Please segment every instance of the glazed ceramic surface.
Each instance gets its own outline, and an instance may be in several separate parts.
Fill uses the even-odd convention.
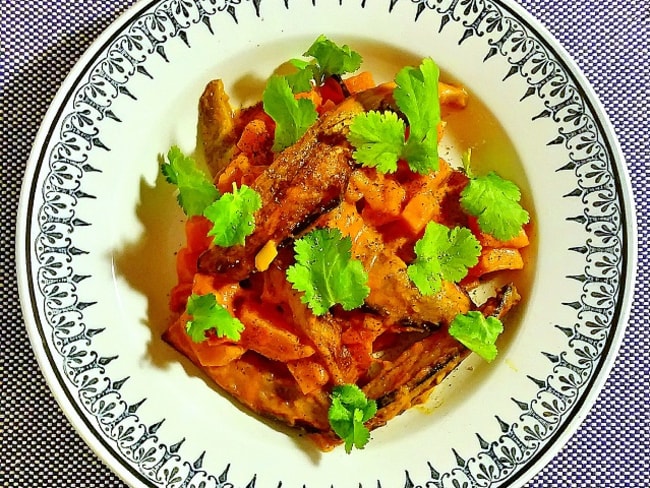
[[[124,480],[135,487],[329,488],[521,486],[563,445],[585,414],[607,374],[619,343],[629,306],[633,259],[630,196],[618,145],[591,89],[555,40],[512,2],[483,0],[302,2],[286,0],[170,0],[140,3],[119,19],[93,46],[69,76],[55,100],[34,146],[21,200],[17,247],[21,297],[26,322],[38,360],[58,401],[82,436]],[[167,296],[175,281],[174,254],[183,243],[183,216],[159,171],[160,157],[175,143],[188,153],[196,152],[197,101],[207,81],[221,77],[234,105],[259,101],[267,77],[286,60],[299,56],[320,33],[358,50],[377,81],[389,81],[400,68],[430,55],[441,66],[443,80],[465,85],[471,97],[466,111],[450,113],[440,155],[459,165],[461,154],[471,147],[477,173],[493,169],[520,185],[533,221],[532,244],[526,255],[526,271],[512,275],[524,298],[516,313],[508,318],[498,357],[491,365],[471,355],[433,394],[429,401],[374,431],[366,449],[347,455],[342,448],[323,454],[298,434],[249,413],[221,393],[196,367],[160,339],[168,321]]]

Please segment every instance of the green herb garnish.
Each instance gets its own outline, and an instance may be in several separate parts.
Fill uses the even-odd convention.
[[[474,176],[469,173],[470,181],[461,193],[460,202],[462,209],[470,215],[477,217],[478,225],[482,231],[502,241],[506,241],[517,236],[521,232],[523,225],[529,222],[529,214],[519,203],[521,196],[520,190],[516,184],[499,176],[496,172],[492,171],[484,176]],[[468,165],[464,162],[467,171]]]
[[[469,268],[477,264],[481,249],[481,245],[468,228],[458,227],[450,229],[444,225],[433,222],[429,222],[421,239],[416,242],[415,246],[416,260],[408,266],[407,273],[420,292],[424,295],[431,295],[436,293],[441,289],[442,279],[453,282],[458,282],[466,276]]]
[[[437,148],[438,126],[441,121],[441,116],[438,92],[439,68],[431,58],[425,58],[419,67],[405,67],[397,74],[395,79],[397,86],[393,93],[397,105],[407,118],[409,123],[409,134],[403,154],[411,169],[421,174],[425,174],[433,170],[437,170],[439,165]]]
[[[358,70],[362,62],[362,56],[357,52],[352,50],[346,45],[340,46],[330,40],[324,35],[320,35],[303,55],[314,57],[314,60],[306,65],[303,65],[303,69],[310,70],[317,84],[321,83],[328,77],[336,75],[338,76]]]
[[[286,77],[274,75],[269,80],[263,93],[263,110],[276,122],[273,150],[280,151],[296,142],[318,118],[318,114],[312,101],[307,98],[296,99]]]
[[[287,278],[294,288],[304,293],[302,301],[308,305],[315,315],[323,315],[335,304],[341,304],[345,310],[351,310],[362,305],[370,290],[367,284],[368,276],[361,262],[351,258],[351,247],[352,243],[350,237],[343,237],[339,229],[315,229],[294,243],[296,263],[287,269]]]
[[[195,342],[203,342],[206,338],[206,332],[214,330],[218,337],[226,337],[234,341],[239,341],[241,332],[244,330],[244,325],[237,319],[232,316],[228,310],[217,302],[215,296],[210,293],[206,295],[198,295],[194,294],[189,297],[186,308],[187,313],[193,317],[186,322],[186,330],[191,339]]]
[[[348,140],[355,148],[354,159],[366,166],[374,167],[382,173],[391,173],[397,171],[397,163],[405,146],[405,124],[395,113],[389,111],[382,113],[370,111],[355,116],[350,126]]]
[[[219,196],[219,192],[211,180],[198,167],[195,160],[191,157],[184,155],[178,146],[172,146],[168,152],[167,157],[167,162],[161,164],[161,172],[168,183],[176,185],[178,189],[177,201],[187,216],[201,215],[206,207],[215,201]]]
[[[318,114],[312,101],[307,98],[296,99],[294,94],[309,91],[312,87],[312,79],[318,86],[329,76],[340,75],[355,71],[359,68],[362,60],[361,56],[346,45],[340,46],[321,34],[303,55],[314,58],[310,60],[293,59],[289,61],[298,71],[284,76],[275,75],[270,78],[263,94],[263,106],[265,111],[276,123],[273,151],[279,151],[295,143],[317,119]]]
[[[396,122],[396,116],[393,112],[387,111],[382,113],[372,112],[358,115],[351,125],[348,139],[355,148],[354,157],[359,163],[365,166],[375,167],[382,172],[395,172],[399,158],[406,160],[411,170],[423,174],[437,170],[439,166],[437,144],[437,129],[441,119],[438,91],[439,68],[430,58],[425,58],[418,68],[406,67],[399,71],[395,78],[397,86],[394,91],[395,102],[408,121],[408,139],[406,135],[406,124]]]
[[[203,215],[213,223],[213,227],[208,233],[213,239],[214,244],[223,247],[227,247],[238,244],[243,245],[246,237],[253,232],[255,225],[254,213],[262,207],[261,197],[258,192],[244,184],[239,189],[233,184],[233,193],[226,193],[204,210]]]
[[[456,316],[450,325],[449,329],[449,334],[455,338],[469,349],[478,354],[488,362],[493,361],[497,355],[497,349],[495,343],[498,337],[503,330],[503,324],[497,317],[491,316],[486,317],[478,311],[470,311],[465,314],[460,314]]]
[[[349,454],[354,446],[362,450],[370,438],[369,429],[363,424],[376,415],[377,407],[375,400],[368,399],[360,388],[353,384],[335,386],[331,396],[332,402],[328,412],[328,419],[333,430],[345,443],[345,450]]]

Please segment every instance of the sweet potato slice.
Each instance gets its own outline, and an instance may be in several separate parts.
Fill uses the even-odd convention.
[[[287,367],[296,380],[301,390],[305,394],[309,394],[321,388],[329,382],[329,375],[325,367],[313,358],[304,358],[287,362]]]
[[[285,362],[308,357],[314,354],[315,350],[312,346],[302,343],[299,337],[288,329],[289,325],[283,316],[272,308],[251,302],[245,302],[238,311],[238,315],[245,327],[239,342],[242,346],[255,351],[270,359]]]

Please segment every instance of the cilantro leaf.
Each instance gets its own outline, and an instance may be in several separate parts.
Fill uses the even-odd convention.
[[[393,112],[380,113],[373,110],[355,117],[350,126],[347,140],[356,148],[353,154],[354,159],[365,166],[375,167],[383,173],[391,173],[397,171],[397,163],[404,146],[405,123]]]
[[[314,71],[314,77],[317,83],[321,83],[326,78],[333,75],[341,75],[354,72],[359,68],[362,62],[362,57],[355,51],[351,50],[349,46],[345,45],[340,46],[330,40],[324,35],[320,35],[303,55],[306,56],[312,56],[316,62],[316,68]]]
[[[468,228],[458,227],[450,229],[444,225],[433,222],[429,222],[421,239],[416,242],[415,247],[416,259],[407,268],[407,274],[423,295],[433,295],[441,289],[442,279],[454,282],[458,282],[466,276],[469,268],[477,264],[481,249],[481,245]]]
[[[345,443],[345,450],[349,454],[353,447],[363,449],[369,440],[370,436],[369,429],[363,424],[376,415],[377,407],[375,400],[367,399],[363,391],[356,385],[349,384],[335,386],[331,395],[332,402],[328,412],[328,419],[333,430]]]
[[[213,243],[219,246],[227,247],[237,244],[244,245],[246,237],[253,232],[255,225],[254,213],[262,207],[261,197],[258,192],[243,184],[239,189],[233,184],[233,193],[226,193],[204,210],[203,215],[212,222],[213,226],[207,235],[214,236]]]
[[[437,128],[432,128],[424,137],[420,138],[412,133],[409,135],[402,153],[402,157],[407,161],[409,166],[412,171],[422,174],[426,174],[439,168],[438,151],[438,141]]]
[[[265,111],[276,123],[273,151],[279,151],[295,143],[317,119],[318,114],[312,101],[307,98],[295,99],[294,94],[311,90],[312,79],[321,84],[326,77],[356,71],[359,67],[362,60],[361,56],[346,45],[339,46],[322,35],[317,38],[304,55],[314,57],[312,61],[293,59],[289,61],[298,71],[284,76],[275,75],[270,78],[263,93],[263,107]]]
[[[402,68],[395,77],[396,87],[394,91],[394,97],[397,104],[400,109],[408,119],[410,128],[410,136],[414,136],[418,139],[422,139],[434,129],[436,130],[441,118],[438,91],[439,68],[431,58],[424,58],[418,68],[409,66]]]
[[[499,335],[503,330],[503,324],[497,317],[491,316],[486,317],[478,311],[470,311],[465,314],[460,314],[456,316],[450,325],[449,330],[449,334],[455,338],[469,349],[483,357],[486,361],[490,362],[494,360],[498,352],[495,343]]]
[[[212,182],[197,166],[196,161],[192,158],[183,154],[178,146],[172,146],[168,152],[167,157],[168,162],[161,164],[161,171],[167,182],[177,186],[178,190],[177,201],[187,216],[201,215],[204,209],[219,197],[219,192]]]
[[[298,93],[310,91],[312,87],[311,82],[314,76],[313,71],[313,65],[304,60],[296,59],[292,59],[288,62],[298,70],[296,72],[285,75],[285,77],[293,93]]]
[[[219,304],[213,294],[210,293],[206,295],[200,295],[192,294],[188,300],[186,308],[187,313],[193,317],[186,322],[186,330],[191,339],[195,342],[203,342],[206,338],[206,332],[214,329],[218,337],[226,337],[234,341],[238,341],[245,326],[238,319],[233,317],[226,308]]]
[[[406,67],[401,69],[395,77],[396,87],[394,91],[394,97],[397,105],[406,117],[409,123],[409,134],[404,151],[404,156],[412,170],[422,174],[438,169],[437,130],[438,126],[441,121],[441,113],[438,92],[439,68],[431,58],[424,58],[419,67]]]
[[[351,124],[348,140],[355,148],[354,158],[365,166],[372,166],[383,172],[395,172],[397,160],[405,159],[412,171],[424,174],[439,168],[438,151],[438,126],[441,121],[440,106],[438,96],[438,86],[439,70],[436,64],[429,58],[425,58],[419,67],[406,67],[400,70],[395,77],[396,87],[393,93],[396,104],[408,121],[409,134],[406,138],[406,125],[392,112],[385,112],[380,115],[358,114]]]
[[[296,142],[318,118],[318,114],[312,101],[306,98],[296,99],[288,81],[286,77],[274,75],[268,81],[263,94],[263,109],[276,123],[273,151],[280,151]]]
[[[287,278],[294,288],[305,293],[301,300],[309,306],[315,315],[323,315],[336,303],[341,304],[345,310],[351,310],[362,305],[370,290],[367,284],[368,276],[361,262],[351,258],[351,247],[352,243],[350,237],[343,237],[339,229],[316,229],[295,242],[296,263],[287,269]]]
[[[323,35],[317,38],[303,55],[314,58],[309,61],[295,58],[288,61],[298,70],[285,76],[293,93],[298,93],[308,91],[312,88],[312,80],[319,85],[328,77],[336,75],[338,76],[356,71],[360,67],[362,60],[361,56],[346,45],[340,46],[333,42]]]
[[[502,241],[506,241],[518,235],[524,224],[529,222],[529,213],[518,203],[521,197],[520,191],[516,184],[503,178],[493,171],[486,175],[471,178],[468,184],[461,193],[460,202],[462,209],[467,213],[477,218],[480,229]]]

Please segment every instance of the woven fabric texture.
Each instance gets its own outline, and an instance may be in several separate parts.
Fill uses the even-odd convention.
[[[62,80],[93,40],[135,1],[131,0],[28,0],[21,2],[3,2],[1,62],[2,90],[2,274],[0,290],[5,317],[0,338],[2,351],[0,413],[0,487],[121,487],[126,486],[91,451],[70,425],[48,389],[31,348],[20,312],[14,257],[15,224],[21,183],[32,143],[42,119]],[[540,473],[527,484],[528,488],[557,487],[650,487],[650,355],[649,276],[648,215],[650,211],[647,181],[650,152],[650,28],[650,5],[647,0],[518,0],[521,5],[540,21],[561,43],[591,83],[606,110],[620,140],[634,189],[639,233],[638,278],[634,298],[634,308],[618,358],[600,396],[574,436]]]

